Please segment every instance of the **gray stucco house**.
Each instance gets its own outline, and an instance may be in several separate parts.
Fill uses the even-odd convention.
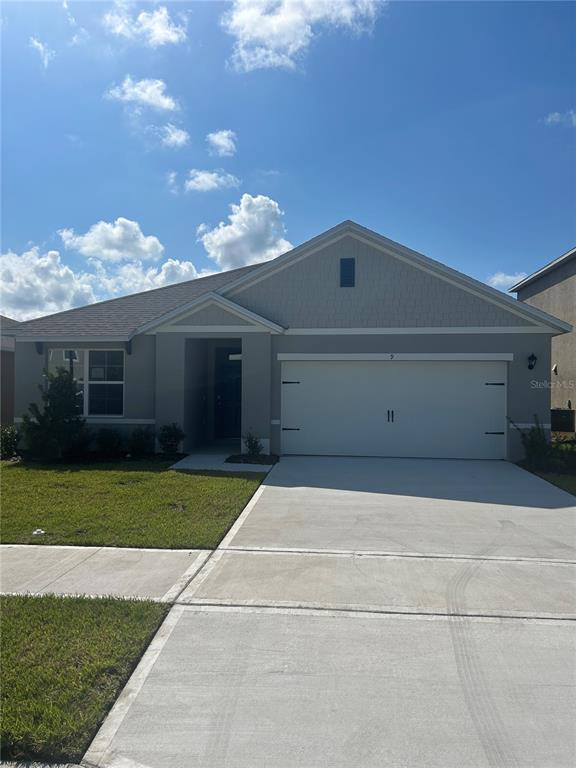
[[[84,410],[88,422],[132,429],[135,425],[179,422],[186,432],[186,451],[218,440],[237,440],[249,431],[261,440],[265,450],[283,454],[319,454],[514,459],[520,456],[520,441],[507,418],[522,426],[532,425],[535,415],[549,424],[550,390],[533,385],[536,379],[549,377],[551,338],[569,332],[572,326],[348,220],[272,261],[44,317],[21,324],[16,330],[16,413],[19,418],[37,396],[44,369],[69,364],[84,392]]]
[[[576,324],[576,249],[575,247],[516,284],[509,290],[516,293],[519,300],[552,314],[572,324]],[[576,407],[576,330],[571,332],[552,338],[552,366],[550,379],[551,389],[551,405],[553,409],[563,409],[573,411]],[[574,418],[573,412],[570,417],[571,424]]]

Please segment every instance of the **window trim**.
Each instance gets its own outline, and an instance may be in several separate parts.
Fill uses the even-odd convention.
[[[356,288],[356,257],[340,257],[340,288]],[[344,280],[345,276],[343,273],[345,269],[351,269],[351,274],[346,275],[348,281]]]
[[[124,349],[116,348],[88,348],[84,350],[83,379],[83,416],[86,418],[98,418],[123,419],[125,412],[125,375],[126,377],[125,365],[126,357]],[[89,411],[89,390],[90,384],[113,384],[122,386],[122,410],[121,414],[91,414]],[[122,359],[123,377],[122,381],[89,381],[89,364],[90,352],[110,352],[122,352]]]

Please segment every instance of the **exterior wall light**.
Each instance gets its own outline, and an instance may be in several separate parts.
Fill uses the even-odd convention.
[[[537,361],[537,357],[533,352],[528,358],[528,369],[532,371],[535,367]]]

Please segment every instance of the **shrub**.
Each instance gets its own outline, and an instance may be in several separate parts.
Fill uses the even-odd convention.
[[[537,416],[535,414],[535,425],[528,429],[523,429],[519,427],[511,421],[514,427],[519,431],[525,455],[525,464],[528,469],[532,470],[543,471],[557,469],[562,463],[558,456],[558,450],[551,442],[546,432],[542,427]]]
[[[174,454],[178,452],[179,445],[184,438],[185,434],[177,423],[171,423],[161,427],[158,434],[158,439],[161,449],[164,454]]]
[[[255,436],[249,431],[244,438],[244,444],[246,449],[246,453],[251,456],[257,456],[261,455],[263,451],[263,447],[260,439]]]
[[[19,436],[17,428],[11,425],[7,425],[5,426],[0,426],[0,458],[5,459],[11,459],[16,455]]]
[[[135,428],[130,434],[128,441],[128,451],[130,455],[137,458],[152,454],[154,451],[154,431],[148,427],[143,428]]]
[[[23,417],[22,434],[27,448],[32,456],[55,460],[81,458],[86,452],[92,437],[81,415],[81,402],[78,395],[77,386],[70,372],[63,368],[58,368],[56,373],[45,372],[46,386],[40,387],[42,403],[42,408],[33,402],[29,407],[29,413]]]
[[[113,458],[117,458],[125,454],[124,441],[120,432],[117,429],[103,428],[99,430],[96,439],[96,445],[98,453],[102,454],[107,457]]]

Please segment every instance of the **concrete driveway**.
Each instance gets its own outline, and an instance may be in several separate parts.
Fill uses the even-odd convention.
[[[268,477],[220,547],[184,591],[86,755],[86,764],[112,767],[298,768],[373,767],[448,768],[572,768],[576,763],[575,579],[576,510],[573,497],[513,466],[497,462],[284,458]]]

